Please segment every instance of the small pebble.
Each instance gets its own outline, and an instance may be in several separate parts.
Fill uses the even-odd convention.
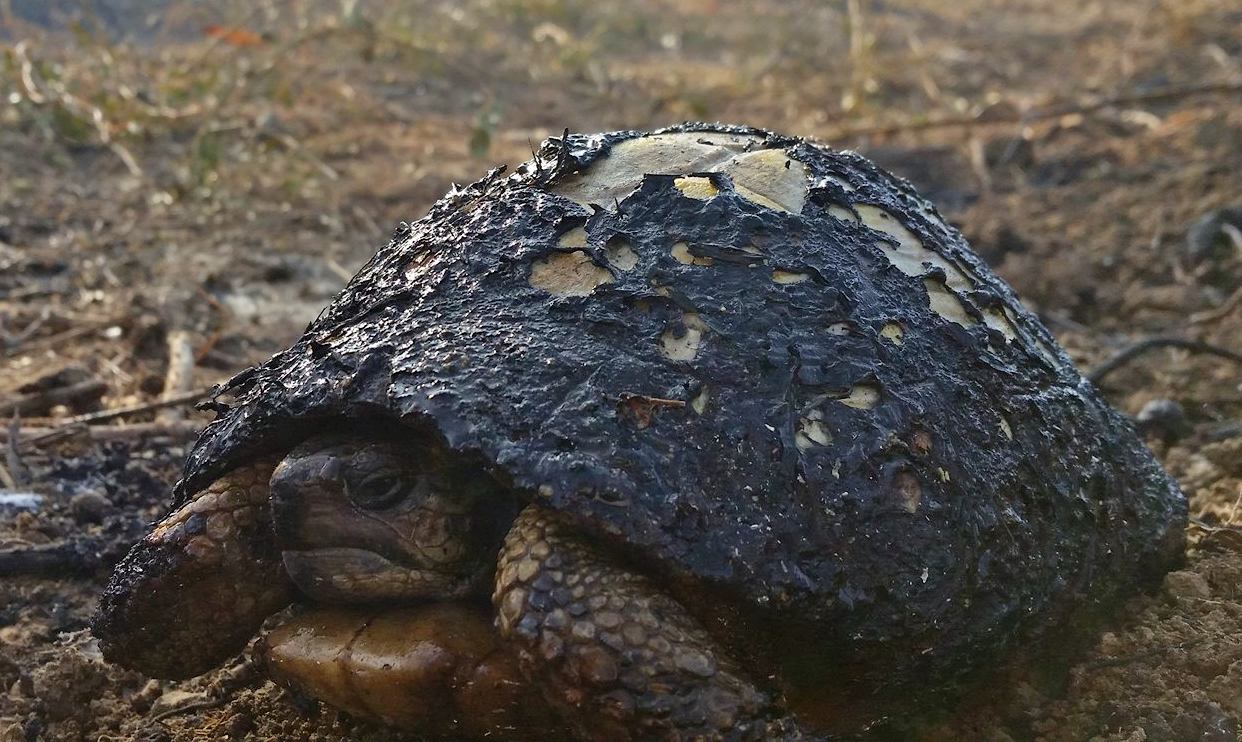
[[[24,511],[36,511],[41,508],[45,500],[44,496],[35,493],[17,492],[0,492],[0,512],[7,511],[11,512]]]
[[[232,715],[228,722],[228,733],[231,739],[242,739],[253,730],[255,725],[253,717],[248,713],[243,712]]]
[[[1174,571],[1166,575],[1164,582],[1164,589],[1171,597],[1190,599],[1207,599],[1211,597],[1211,590],[1206,580],[1199,574],[1188,571]]]
[[[102,494],[97,491],[89,490],[73,496],[70,501],[70,509],[77,521],[84,523],[99,523],[113,508],[112,503]]]
[[[1140,433],[1146,437],[1155,437],[1167,443],[1174,443],[1190,434],[1193,429],[1182,406],[1178,402],[1167,399],[1153,399],[1145,404],[1138,413],[1135,419]]]
[[[137,692],[129,699],[129,703],[134,710],[139,713],[144,713],[150,709],[153,704],[162,694],[162,682],[156,679],[151,679]]]
[[[1102,655],[1109,657],[1113,657],[1121,655],[1124,650],[1124,644],[1114,632],[1106,632],[1101,636],[1099,644],[1099,650]]]
[[[1242,207],[1227,207],[1209,212],[1198,219],[1188,230],[1186,239],[1188,256],[1194,265],[1206,261],[1223,261],[1237,255],[1237,246],[1234,244],[1238,231],[1242,229]]]
[[[160,696],[152,705],[149,712],[149,716],[158,717],[168,712],[183,708],[191,704],[203,702],[208,700],[207,694],[200,692],[193,692],[178,690],[169,690]]]

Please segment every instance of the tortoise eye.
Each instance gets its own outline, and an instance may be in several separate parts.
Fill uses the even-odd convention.
[[[397,475],[388,473],[383,473],[368,477],[353,487],[347,487],[347,494],[353,502],[364,509],[373,510],[385,509],[396,504],[406,496],[410,484],[403,478]]]

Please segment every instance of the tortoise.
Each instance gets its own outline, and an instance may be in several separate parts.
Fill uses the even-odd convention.
[[[257,646],[275,680],[354,714],[435,734],[535,736],[553,728],[581,738],[794,738],[859,732],[939,703],[1023,647],[1046,642],[1160,577],[1182,554],[1186,500],[1122,415],[1109,406],[1037,319],[912,186],[853,153],[754,128],[692,123],[654,131],[554,136],[512,174],[501,168],[441,199],[420,222],[403,224],[288,350],[222,384],[208,404],[217,414],[190,451],[171,511],[117,566],[92,624],[106,658],[157,677],[189,678],[223,663],[268,626]]]

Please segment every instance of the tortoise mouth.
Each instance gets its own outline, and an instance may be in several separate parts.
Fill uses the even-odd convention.
[[[362,547],[327,546],[315,548],[282,550],[282,558],[287,574],[303,596],[313,602],[334,604],[387,603],[394,605],[460,599],[485,592],[487,579],[491,571],[481,564],[472,570],[446,572],[397,561],[382,553]]]

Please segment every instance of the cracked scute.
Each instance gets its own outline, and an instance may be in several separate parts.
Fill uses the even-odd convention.
[[[552,188],[554,192],[587,206],[594,204],[609,207],[619,202],[639,187],[645,174],[680,175],[675,181],[676,186],[686,197],[707,200],[719,194],[719,188],[710,179],[697,174],[715,172],[727,173],[733,184],[733,190],[741,197],[765,208],[799,214],[805,204],[809,188],[809,175],[805,164],[791,157],[782,149],[756,149],[763,141],[761,137],[738,134],[714,134],[681,132],[654,135],[617,142],[604,158]]]

